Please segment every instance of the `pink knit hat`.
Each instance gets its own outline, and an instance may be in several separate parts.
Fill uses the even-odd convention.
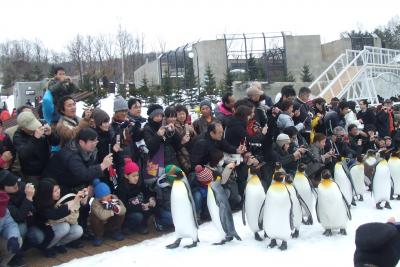
[[[208,168],[204,167],[200,165],[197,165],[195,168],[196,175],[197,179],[202,185],[207,186],[213,179],[213,175],[212,171]]]
[[[125,163],[124,172],[127,176],[128,175],[134,172],[139,172],[139,168],[138,165],[129,158],[125,158]]]

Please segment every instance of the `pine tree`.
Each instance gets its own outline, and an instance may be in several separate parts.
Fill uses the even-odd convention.
[[[43,73],[41,69],[38,64],[34,64],[33,67],[32,71],[32,75],[35,81],[41,81],[44,77]]]
[[[100,105],[99,98],[96,94],[95,89],[94,91],[91,82],[91,78],[89,74],[84,74],[82,83],[81,88],[83,88],[85,91],[92,92],[92,95],[91,95],[84,100],[84,106],[85,108],[92,107],[90,106],[96,107]]]
[[[128,90],[129,88],[129,95],[132,97],[137,97],[138,93],[138,89],[137,91],[136,87],[134,83],[129,83]]]
[[[215,95],[216,86],[216,82],[211,68],[210,65],[207,65],[206,72],[204,78],[204,92],[206,96],[211,97]]]
[[[141,79],[141,84],[142,84],[140,88],[139,89],[138,96],[142,99],[140,100],[147,101],[148,96],[150,92],[149,93],[148,81],[146,77],[146,75],[145,74],[142,80]]]
[[[258,74],[257,63],[255,58],[251,53],[249,57],[247,60],[248,74],[248,78],[252,81],[257,79]]]
[[[263,62],[259,62],[257,65],[257,79],[260,81],[265,81],[266,79],[266,75],[264,67],[262,63]]]
[[[122,98],[126,99],[127,95],[126,84],[122,83],[120,83],[118,87],[118,96],[119,94]]]
[[[292,73],[290,71],[288,72],[287,73],[285,77],[284,76],[284,81],[287,82],[295,82],[296,80]]]
[[[303,66],[301,70],[301,80],[304,82],[312,82],[313,80],[313,76],[310,70],[310,66],[307,64],[303,65]]]
[[[57,66],[54,65],[50,65],[49,70],[47,76],[49,78],[53,78],[54,76],[55,67]]]
[[[223,90],[225,94],[225,92],[230,92],[232,91],[232,87],[233,81],[234,79],[232,74],[229,69],[228,69],[225,75],[224,80],[224,86]]]
[[[197,84],[193,68],[193,59],[188,57],[185,64],[185,69],[184,86],[184,90],[182,90],[182,96],[184,92],[185,96],[185,100],[181,102],[187,105],[189,105],[193,108],[198,102],[198,100],[197,100],[199,96],[198,92],[199,90],[196,86]]]
[[[164,76],[162,80],[162,90],[164,99],[164,103],[169,106],[171,103],[172,105],[173,95],[173,90],[171,78],[170,79],[169,74],[167,70],[164,72]]]

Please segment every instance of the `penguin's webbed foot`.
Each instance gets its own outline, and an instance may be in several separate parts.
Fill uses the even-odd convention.
[[[398,196],[394,199],[396,200],[400,200],[400,195],[396,195]]]
[[[363,195],[360,195],[359,197],[359,201],[364,201]]]
[[[304,219],[302,219],[302,223],[305,225],[312,225],[313,223],[312,217],[310,216],[308,217],[307,218],[307,219],[302,218]]]
[[[346,229],[340,229],[339,233],[342,235],[347,235],[347,233]]]
[[[357,206],[356,201],[353,199],[351,203],[352,206]]]
[[[181,238],[178,238],[175,242],[171,244],[166,246],[166,248],[170,249],[174,249],[178,247],[179,247],[181,240]]]
[[[264,238],[268,238],[268,236],[266,232],[264,230]]]
[[[278,248],[282,251],[287,250],[287,241],[282,241],[282,243],[280,247]]]
[[[381,202],[377,202],[379,203],[376,203],[376,208],[380,210],[384,209],[381,207]]]
[[[384,207],[387,209],[392,209],[390,204],[387,200]]]
[[[298,238],[299,236],[299,231],[300,230],[296,229],[295,230],[291,235],[292,238]]]
[[[323,234],[323,235],[328,236],[332,236],[332,232],[331,229],[326,229]]]
[[[222,240],[221,241],[217,243],[213,243],[213,245],[224,245],[226,243],[226,239]]]
[[[257,231],[254,236],[255,238],[255,240],[259,241],[263,241],[263,240]]]
[[[189,249],[195,247],[197,247],[197,243],[199,242],[195,241],[192,243],[192,244],[184,246],[184,248],[188,248]]]
[[[270,248],[273,248],[277,246],[277,244],[276,239],[272,239],[269,245]]]

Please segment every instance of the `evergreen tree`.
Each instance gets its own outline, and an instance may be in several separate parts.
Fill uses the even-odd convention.
[[[146,77],[146,75],[145,74],[142,80],[141,79],[141,84],[142,84],[140,88],[139,87],[138,96],[142,99],[140,100],[147,101],[148,96],[150,92],[149,93],[148,81]]]
[[[157,96],[161,95],[161,91],[162,91],[160,87],[159,86],[157,87],[150,87],[148,90],[147,101],[150,105],[151,104],[157,103]]]
[[[169,106],[173,101],[173,90],[171,78],[170,79],[169,74],[167,70],[164,72],[164,76],[162,80],[162,90],[164,99],[164,103]]]
[[[265,71],[264,66],[261,61],[257,65],[257,79],[260,81],[265,81],[266,79],[266,75]]]
[[[184,90],[180,90],[182,91],[182,95],[185,94],[185,100],[181,102],[187,105],[189,105],[193,108],[198,102],[198,98],[199,96],[198,91],[200,90],[196,87],[197,85],[196,78],[194,74],[193,63],[193,59],[188,57],[187,57],[185,65]]]
[[[138,95],[138,89],[137,91],[136,87],[134,83],[129,83],[129,95],[132,97],[137,97]]]
[[[288,72],[287,73],[285,77],[284,76],[284,81],[287,82],[295,82],[296,80],[292,73],[290,71]]]
[[[207,65],[206,72],[204,78],[204,92],[206,96],[210,96],[210,97],[215,95],[216,86],[216,82],[211,68],[210,65]]]
[[[223,93],[227,92],[231,92],[232,90],[232,86],[234,78],[232,74],[229,69],[228,69],[225,75],[224,80],[224,86],[223,91],[224,91]]]
[[[257,79],[258,74],[257,63],[255,58],[251,53],[249,57],[247,60],[248,74],[248,78],[252,81]]]
[[[54,65],[50,65],[49,70],[47,76],[49,78],[53,78],[54,76],[55,67],[57,66]]]
[[[85,91],[92,92],[92,95],[91,95],[85,99],[84,100],[84,107],[87,108],[91,106],[96,107],[100,105],[99,98],[96,94],[91,82],[91,78],[89,74],[84,74],[82,83],[81,88],[85,90]]]
[[[33,67],[32,71],[32,75],[35,81],[41,81],[44,77],[43,73],[41,69],[38,64],[34,64]]]
[[[126,99],[127,95],[126,84],[122,83],[120,83],[118,87],[118,96],[119,94],[122,98]]]
[[[313,77],[308,64],[306,64],[302,67],[301,72],[301,80],[304,82],[311,82],[313,81]]]

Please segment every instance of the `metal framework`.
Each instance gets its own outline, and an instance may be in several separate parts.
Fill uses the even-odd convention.
[[[217,36],[217,39],[223,39],[225,42],[227,54],[227,66],[230,71],[239,70],[249,72],[249,67],[248,65],[250,56],[254,58],[257,64],[263,66],[264,77],[268,81],[280,80],[287,75],[287,70],[285,54],[284,36],[285,32],[275,33],[263,33],[235,34],[225,34]]]
[[[372,105],[379,104],[379,96],[385,98],[400,95],[400,50],[395,50],[369,46],[365,46],[363,50],[347,50],[336,59],[310,86],[311,90],[319,92],[318,96],[325,98],[328,102],[332,97],[344,98],[355,101],[367,98]]]

